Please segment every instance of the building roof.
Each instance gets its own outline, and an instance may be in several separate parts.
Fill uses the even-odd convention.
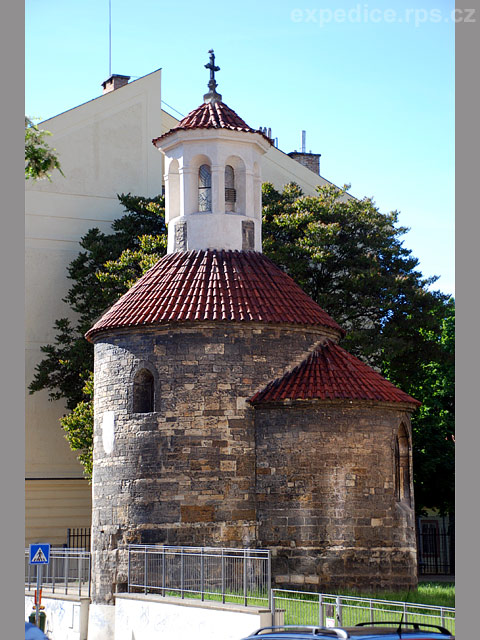
[[[192,111],[186,116],[174,127],[161,136],[152,140],[154,145],[176,131],[182,130],[203,129],[222,129],[260,134],[271,144],[273,144],[272,140],[265,135],[261,131],[250,128],[246,123],[236,112],[221,101],[216,100],[208,103],[204,103]]]
[[[271,382],[263,389],[249,399],[252,404],[256,404],[289,400],[357,400],[411,404],[419,407],[421,403],[399,389],[370,367],[332,341],[328,340],[313,351],[302,363],[281,377]]]
[[[186,321],[219,321],[275,323],[326,327],[341,335],[346,332],[324,311],[286,274],[264,255],[258,252],[229,251],[221,250],[193,251],[166,254],[130,288],[98,321],[86,334],[87,339],[102,331],[126,327],[134,327]]]

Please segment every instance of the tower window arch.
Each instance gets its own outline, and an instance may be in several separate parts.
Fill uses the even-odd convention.
[[[225,168],[225,211],[230,212],[234,212],[235,210],[236,195],[235,182],[235,174],[233,166],[227,164]]]
[[[410,487],[411,483],[410,474],[410,454],[408,434],[405,427],[402,423],[395,438],[394,450],[395,476],[395,496],[397,501],[406,503],[411,506],[411,494]]]
[[[139,370],[136,374],[133,381],[133,413],[149,413],[154,411],[155,390],[154,387],[154,376],[149,370],[144,368]]]
[[[202,164],[199,169],[198,180],[198,207],[199,211],[211,211],[212,207],[211,182],[211,170],[210,166],[206,164]]]

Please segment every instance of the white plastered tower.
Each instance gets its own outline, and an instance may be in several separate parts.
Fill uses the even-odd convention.
[[[212,72],[209,86],[210,92],[204,96],[204,103],[185,117],[177,126],[153,142],[155,146],[165,154],[165,174],[166,222],[168,226],[168,254],[180,251],[218,249],[216,250],[262,251],[261,223],[262,208],[261,197],[261,157],[271,148],[271,141],[262,133],[252,129],[232,110],[222,102],[222,96],[215,91],[216,84]]]

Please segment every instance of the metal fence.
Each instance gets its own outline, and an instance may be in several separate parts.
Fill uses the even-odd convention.
[[[272,589],[272,612],[284,610],[285,624],[313,625],[326,626],[353,626],[360,622],[399,621],[403,617],[403,623],[419,622],[440,625],[455,633],[455,609],[451,608],[357,597],[344,596],[275,589]]]
[[[245,549],[198,547],[182,547],[158,545],[129,545],[128,556],[128,592],[159,593],[164,596],[171,595],[194,597],[205,599],[240,603],[245,605],[252,604],[270,606],[271,564],[270,550],[260,549]]]
[[[418,555],[418,567],[420,575],[453,575],[455,572],[454,536],[437,531],[428,531],[422,530],[418,535],[418,543],[417,547]]]
[[[67,528],[67,547],[71,549],[80,549],[89,551],[91,542],[91,528]]]
[[[49,565],[29,565],[29,549],[25,549],[25,586],[28,590],[36,588],[37,571],[42,571],[42,589],[55,593],[74,594],[90,596],[91,554],[85,551],[61,548],[51,548]]]

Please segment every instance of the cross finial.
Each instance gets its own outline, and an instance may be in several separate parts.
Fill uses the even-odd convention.
[[[215,55],[213,49],[208,52],[210,55],[210,63],[203,65],[210,70],[210,79],[208,84],[209,92],[203,96],[206,103],[209,102],[221,101],[222,96],[216,92],[216,88],[218,85],[215,79],[215,72],[220,70],[220,67],[215,65]]]

